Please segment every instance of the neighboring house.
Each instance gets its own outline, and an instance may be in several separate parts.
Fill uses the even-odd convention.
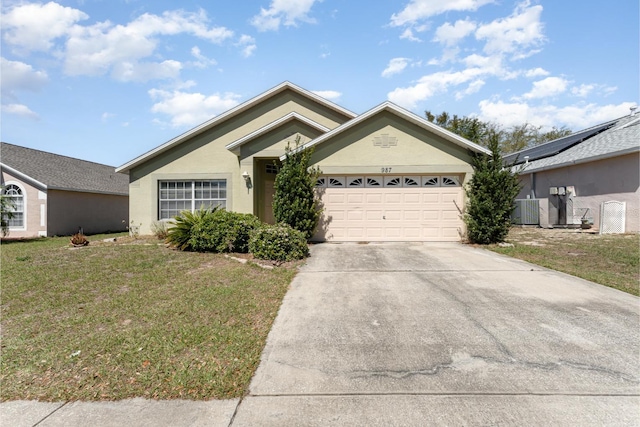
[[[128,223],[128,175],[120,173],[116,173],[114,167],[45,152],[2,142],[0,148],[1,183],[5,195],[10,197],[15,207],[14,216],[9,222],[9,238],[64,235],[71,235],[81,230],[87,234],[125,230]]]
[[[323,216],[314,240],[355,241],[457,241],[465,231],[460,211],[465,207],[463,186],[472,176],[471,152],[489,153],[486,149],[445,130],[406,110],[386,101],[360,116],[289,82],[285,82],[200,125],[117,168],[118,172],[128,172],[130,180],[130,219],[142,224],[141,232],[150,234],[152,222],[171,219],[183,210],[195,210],[202,206],[220,205],[229,210],[255,214],[264,222],[274,223],[272,208],[275,177],[284,158],[285,146],[299,138],[304,147],[314,147],[312,163],[321,169],[322,175],[317,183],[323,207]]]
[[[625,202],[626,208],[620,219],[624,218],[626,232],[640,232],[640,115],[632,114],[621,118],[592,127],[538,146],[505,156],[505,163],[510,164],[517,160],[522,169],[520,177],[523,186],[518,198],[523,199],[538,199],[540,204],[540,226],[569,226],[581,224],[582,218],[600,228],[602,227],[600,214],[603,203],[612,201]]]

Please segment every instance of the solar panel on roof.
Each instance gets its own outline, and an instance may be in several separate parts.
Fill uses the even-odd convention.
[[[504,156],[503,160],[505,164],[510,164],[517,160],[517,164],[525,162],[525,156],[528,156],[528,161],[532,161],[555,155],[588,138],[614,125],[610,122],[605,124],[579,132],[551,141],[547,143]]]

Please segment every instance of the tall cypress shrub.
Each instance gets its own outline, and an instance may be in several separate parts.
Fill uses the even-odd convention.
[[[520,190],[520,185],[517,172],[513,172],[513,165],[503,165],[501,153],[499,135],[495,132],[488,136],[487,145],[492,154],[472,153],[472,164],[474,175],[465,190],[468,198],[464,219],[467,227],[467,237],[471,243],[488,244],[502,242],[507,236],[512,223],[511,215],[515,207],[515,199]]]
[[[309,168],[312,151],[312,149],[300,150],[300,136],[295,139],[295,149],[288,144],[285,150],[286,156],[282,166],[275,179],[275,190],[273,206],[274,216],[278,223],[282,222],[303,233],[308,240],[313,236],[318,223],[321,212],[314,189],[320,172],[317,167]]]

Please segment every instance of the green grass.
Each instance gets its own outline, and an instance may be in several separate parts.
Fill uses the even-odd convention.
[[[69,247],[68,238],[49,238],[30,241],[2,243],[1,294],[2,357],[0,364],[0,400],[31,399],[46,401],[71,400],[115,400],[133,397],[160,399],[178,398],[200,400],[238,397],[243,395],[256,368],[270,328],[295,270],[283,268],[266,270],[250,264],[244,265],[220,255],[182,252],[167,248],[156,240],[134,240],[126,236],[115,243],[103,243],[101,236],[88,238],[92,244],[75,250]]]
[[[492,244],[486,248],[496,252],[518,258],[548,268],[563,272],[638,296],[640,295],[640,236],[636,234],[612,235],[602,235],[586,233],[575,230],[554,230],[513,228],[507,239],[514,247],[500,247]]]

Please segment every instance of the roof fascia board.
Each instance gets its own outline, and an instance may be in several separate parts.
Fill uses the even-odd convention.
[[[0,165],[4,169],[5,169],[11,174],[16,176],[21,179],[28,182],[35,187],[40,187],[43,191],[48,189],[47,185],[9,166],[1,162]]]
[[[420,117],[415,114],[396,105],[387,101],[370,110],[317,138],[308,142],[298,149],[303,150],[312,147],[321,143],[344,131],[353,127],[365,120],[383,111],[389,111],[425,129],[427,129],[449,141],[464,148],[470,149],[473,151],[490,155],[491,153],[488,149],[465,139]],[[286,159],[286,155],[280,157],[281,162]]]
[[[631,154],[635,152],[640,152],[640,146],[636,147],[633,147],[615,152],[603,154],[598,155],[584,158],[541,167],[536,168],[532,169],[527,169],[519,173],[522,175],[533,173],[565,167],[580,164],[622,156],[627,154]],[[522,165],[516,165],[513,167],[523,166]]]
[[[105,195],[124,196],[128,197],[129,195],[128,193],[114,192],[103,191],[97,190],[86,190],[70,188],[60,187],[49,187],[48,190],[53,191],[63,191],[79,193],[98,194]]]
[[[148,159],[162,153],[167,150],[189,138],[211,128],[216,125],[242,112],[288,88],[316,101],[325,106],[352,118],[356,116],[356,114],[340,106],[298,86],[288,81],[286,81],[248,100],[225,112],[191,129],[159,146],[124,164],[115,169],[116,173],[126,171]]]
[[[279,126],[295,119],[296,119],[316,129],[327,133],[330,129],[310,119],[295,112],[291,112],[284,116],[231,143],[224,147],[236,154],[236,155],[240,155],[240,147],[259,136]]]

